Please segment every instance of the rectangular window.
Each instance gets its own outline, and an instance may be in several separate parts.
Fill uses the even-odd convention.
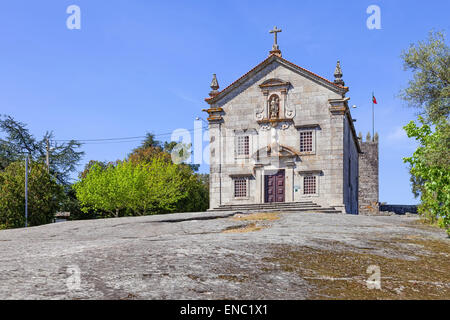
[[[304,179],[304,194],[316,194],[316,185],[317,187],[316,180],[316,176],[305,176]]]
[[[249,155],[249,136],[237,136],[237,155],[240,156],[245,155]]]
[[[240,178],[235,178],[234,181],[234,195],[236,198],[243,197],[247,197],[247,187],[248,179],[244,177]]]
[[[301,132],[300,133],[300,152],[312,152],[313,150],[313,132],[311,131],[303,131]]]

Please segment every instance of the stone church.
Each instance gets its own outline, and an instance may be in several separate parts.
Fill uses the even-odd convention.
[[[210,210],[226,206],[241,205],[293,203],[311,202],[327,208],[332,208],[341,213],[359,214],[359,163],[362,152],[361,143],[357,136],[348,104],[349,98],[345,96],[349,90],[343,81],[341,67],[338,60],[334,73],[334,81],[330,81],[283,58],[277,42],[277,33],[282,31],[275,27],[271,32],[274,36],[274,43],[268,57],[241,77],[220,91],[217,78],[214,73],[209,97],[204,100],[210,105],[204,111],[208,113],[210,141]],[[376,183],[376,198],[378,198],[378,183]],[[366,197],[370,203],[373,197]]]

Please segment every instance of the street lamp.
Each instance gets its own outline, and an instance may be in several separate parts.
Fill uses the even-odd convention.
[[[196,117],[196,120],[199,121],[200,120],[209,125],[209,123],[207,121],[200,117]]]

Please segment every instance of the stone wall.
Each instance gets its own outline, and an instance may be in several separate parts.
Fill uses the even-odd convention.
[[[417,205],[400,205],[384,204],[380,204],[379,209],[381,211],[386,212],[393,212],[397,214],[399,214],[412,213],[417,214]]]
[[[366,141],[360,143],[362,152],[359,157],[359,214],[375,214],[379,212],[379,166],[378,143],[378,139],[373,140],[367,137]]]
[[[345,123],[344,130],[344,142],[343,171],[344,189],[343,187],[345,209],[346,213],[354,214],[358,214],[358,166],[359,155],[356,144],[354,143],[353,139],[350,125],[347,117],[344,118]]]

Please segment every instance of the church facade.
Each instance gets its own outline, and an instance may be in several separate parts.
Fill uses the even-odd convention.
[[[337,63],[334,74],[334,81],[330,81],[283,58],[275,37],[274,44],[268,57],[251,70],[221,91],[215,74],[211,84],[212,91],[205,100],[210,106],[204,110],[208,115],[210,142],[210,209],[218,208],[222,205],[271,203],[312,201],[322,206],[333,207],[343,213],[358,214],[358,163],[361,147],[355,130],[346,95],[349,89],[345,86],[339,61]],[[275,35],[282,30],[274,28]]]

